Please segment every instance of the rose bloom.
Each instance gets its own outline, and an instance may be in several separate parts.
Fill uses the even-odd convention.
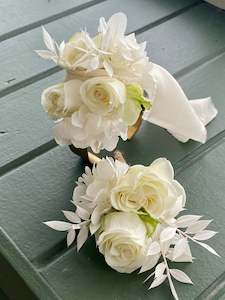
[[[73,112],[77,110],[81,102],[79,90],[82,81],[78,80],[71,80],[64,83],[60,83],[56,85],[50,87],[44,90],[41,97],[41,103],[44,109],[52,119],[59,119],[71,116]]]
[[[64,107],[64,88],[62,83],[50,87],[44,90],[41,97],[41,103],[43,107],[43,108],[48,114],[51,118],[55,119],[59,118],[63,115]]]
[[[76,32],[65,45],[64,49],[62,54],[60,63],[66,67],[70,69],[74,67],[79,59],[81,58],[85,55],[87,48],[88,50],[88,45],[86,41],[87,37],[86,39],[87,34],[84,32]]]
[[[182,206],[185,206],[185,192],[183,188],[174,178],[174,171],[170,162],[162,157],[156,160],[149,166],[136,165],[129,168],[128,172],[121,178],[111,192],[111,203],[114,208],[121,211],[134,212],[143,209],[153,217],[157,219],[164,216],[168,210],[172,209],[178,199],[182,201]]]
[[[117,271],[123,273],[130,273],[137,269],[141,267],[142,264],[145,257],[146,245],[146,234],[147,236],[146,228],[139,216],[133,213],[121,212],[115,212],[106,215],[103,220],[103,231],[99,236],[97,240],[97,244],[99,248],[99,251],[103,254],[108,265]]]
[[[116,147],[120,136],[123,140],[127,139],[128,126],[136,122],[141,109],[135,102],[127,98],[127,92],[126,85],[117,79],[103,76],[99,76],[85,80],[72,79],[61,84],[49,88],[44,91],[42,95],[42,104],[44,108],[53,119],[62,119],[56,125],[54,129],[54,137],[58,144],[72,144],[78,148],[85,148],[90,146],[95,153],[98,153],[102,148],[111,151]]]
[[[126,87],[122,82],[114,78],[99,76],[82,81],[74,93],[80,93],[72,97],[72,92],[69,99],[79,99],[80,105],[77,110],[72,113],[71,118],[66,118],[57,124],[56,124],[54,132],[55,138],[59,144],[71,143],[78,148],[85,148],[90,146],[95,153],[98,153],[102,148],[111,151],[116,147],[120,136],[123,140],[127,139],[128,124],[124,119],[134,122],[137,114],[133,113],[137,106],[126,105],[127,100]]]
[[[126,88],[124,84],[120,81],[116,79],[108,77],[96,77],[87,80],[83,83],[80,89],[81,96],[85,104],[86,104],[90,111],[94,112],[103,116],[107,116],[112,117],[116,115],[117,116],[123,113],[123,106],[126,101]]]

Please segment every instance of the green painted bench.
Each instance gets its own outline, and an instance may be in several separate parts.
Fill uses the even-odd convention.
[[[171,160],[175,167],[177,179],[186,187],[188,199],[188,208],[194,213],[201,214],[214,219],[213,229],[220,232],[211,242],[222,258],[216,258],[199,248],[194,246],[195,264],[184,264],[183,268],[195,282],[194,287],[177,283],[177,290],[182,300],[203,299],[225,299],[225,137],[225,12],[201,1],[195,0],[80,0],[59,1],[55,0],[24,0],[18,1],[9,0],[0,2],[0,104],[0,282],[0,299],[86,300],[98,299],[117,300],[147,300],[172,299],[167,283],[149,293],[147,285],[142,283],[145,276],[120,274],[107,267],[102,256],[97,251],[94,241],[90,239],[80,252],[76,253],[73,248],[67,249],[63,233],[53,231],[43,225],[42,221],[62,218],[61,210],[71,208],[70,201],[76,178],[83,172],[84,165],[80,158],[72,154],[67,147],[58,147],[52,139],[51,130],[52,124],[42,110],[40,103],[40,94],[43,89],[61,79],[63,75],[59,68],[37,57],[32,50],[42,48],[41,25],[45,25],[49,32],[59,40],[67,38],[82,27],[86,26],[91,33],[95,32],[100,15],[108,18],[113,12],[124,11],[128,16],[128,32],[135,32],[139,41],[148,40],[149,58],[169,70],[179,81],[189,98],[212,96],[219,111],[218,118],[208,126],[208,142],[203,145],[193,142],[181,144],[164,130],[143,122],[141,129],[132,141],[119,144],[118,149],[125,153],[127,161],[132,164],[137,163],[148,164],[157,157],[164,156]]]

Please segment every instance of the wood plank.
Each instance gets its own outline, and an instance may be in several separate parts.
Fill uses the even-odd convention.
[[[99,17],[104,16],[107,18],[119,10],[126,12],[128,16],[128,31],[130,32],[155,23],[163,19],[173,15],[186,7],[192,6],[198,0],[172,0],[168,2],[167,0],[153,0],[149,2],[148,0],[126,0],[121,2],[120,0],[110,0],[88,8],[74,14],[49,23],[46,27],[58,41],[65,39],[66,40],[75,32],[86,26],[88,30],[91,34],[96,34]],[[39,27],[0,43],[0,50],[1,54],[0,61],[1,68],[0,79],[0,97],[12,90],[8,89],[12,86],[12,89],[18,88],[17,84],[26,84],[31,82],[27,79],[50,69],[55,65],[48,61],[44,61],[34,53],[35,49],[45,48],[42,39],[41,28]],[[35,78],[33,80],[39,80]]]
[[[0,145],[2,156],[2,160],[1,165],[9,162],[39,146],[47,142],[52,139],[51,134],[52,121],[43,112],[40,102],[41,91],[44,86],[51,85],[54,81],[57,82],[63,77],[63,73],[61,72],[18,91],[15,93],[1,99],[2,100],[0,108],[5,111],[4,118],[3,115],[0,122],[1,124],[1,132],[3,132],[0,136],[1,141]]]
[[[0,295],[0,299],[3,300],[16,300],[21,299],[38,300],[38,298],[34,296],[34,294],[28,287],[25,283],[24,281],[18,274],[8,261],[0,253],[0,264],[1,268],[0,279],[0,288],[1,286]],[[8,247],[6,251],[9,251]],[[15,256],[15,253],[12,254]]]
[[[0,1],[0,18],[1,22],[0,33],[0,41],[25,31],[38,26],[39,22],[46,23],[55,18],[68,14],[72,13],[76,11],[77,6],[81,6],[77,9],[82,9],[84,4],[89,2],[91,0],[74,0],[64,1],[50,0],[52,1],[41,0],[37,1],[33,0],[22,0],[20,1],[9,0],[5,1]]]
[[[141,36],[141,40],[146,40],[150,42],[148,43],[150,56],[154,62],[160,64],[170,71],[180,76],[180,69],[184,72],[188,72],[190,67],[195,67],[203,62],[208,60],[225,51],[225,41],[224,37],[225,31],[225,15],[223,11],[209,6],[203,2],[200,6],[197,6],[175,18],[167,21],[149,31],[145,31]],[[163,36],[163,44],[160,37]]]
[[[46,236],[46,226],[41,223],[48,220],[50,214],[52,218],[60,218],[62,215],[61,210],[73,205],[69,201],[72,196],[72,192],[76,178],[80,175],[83,170],[83,165],[80,158],[71,153],[67,148],[58,148],[51,151],[21,168],[19,172],[21,174],[16,178],[12,175],[17,173],[17,169],[11,175],[3,177],[0,182],[1,198],[1,208],[0,212],[1,226],[10,237],[29,259],[32,260],[37,256],[51,248],[55,247],[57,252],[61,247],[60,241],[63,239],[60,234],[53,236],[50,230]],[[18,217],[15,217],[15,212]]]

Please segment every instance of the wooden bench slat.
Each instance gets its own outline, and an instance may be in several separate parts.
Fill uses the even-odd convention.
[[[50,85],[61,80],[63,73],[61,72],[20,90],[13,94],[1,99],[2,100],[0,110],[4,110],[5,114],[0,120],[2,134],[0,136],[1,141],[0,146],[2,155],[0,159],[1,161],[1,166],[8,163],[12,160],[14,160],[35,148],[47,142],[52,138],[51,133],[52,122],[43,111],[40,102],[41,91],[45,86]]]
[[[224,26],[225,22],[225,15],[223,11],[215,9],[204,3],[191,9],[177,17],[167,21],[149,31],[146,31],[140,36],[141,40],[145,40],[149,41],[148,44],[150,56],[155,62],[163,66],[173,73],[180,75],[180,70],[189,71],[188,67],[193,65],[193,68],[205,61],[206,61],[225,51],[225,38],[224,40],[225,30]],[[163,44],[160,37],[163,36]]]
[[[46,225],[41,223],[51,218],[56,219],[63,217],[61,210],[69,207],[72,208],[70,201],[77,177],[83,172],[83,165],[80,158],[74,155],[66,148],[59,148],[55,149],[36,159],[30,163],[1,178],[0,182],[1,198],[1,208],[0,212],[1,226],[29,260],[33,260],[38,256],[55,246],[57,252],[60,247],[60,241],[62,241],[62,235],[52,235],[51,229],[46,231]]]
[[[90,0],[79,0],[59,1],[55,0],[51,1],[41,0],[37,1],[33,0],[22,0],[20,1],[8,0],[6,1],[0,1],[0,18],[1,22],[0,31],[0,41],[7,39],[13,36],[22,32],[27,31],[35,26],[40,22],[46,23],[54,17],[58,18],[62,15],[71,14],[77,7],[82,9],[84,4],[90,2]],[[91,3],[95,3],[91,1]]]

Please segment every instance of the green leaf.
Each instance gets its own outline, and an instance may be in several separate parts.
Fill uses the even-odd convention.
[[[144,96],[143,90],[139,84],[133,83],[134,84],[129,84],[126,86],[127,90],[127,97],[131,99],[138,99],[142,97],[143,97],[143,94]]]
[[[160,222],[156,219],[155,219],[147,213],[146,214],[142,213],[140,214],[139,215],[139,216],[143,222],[144,222],[147,229],[147,231],[148,237],[152,236],[152,235],[154,232],[157,226]]]
[[[145,109],[150,109],[151,105],[151,104],[150,100],[144,97],[144,92],[142,88],[139,84],[135,83],[132,84],[128,84],[126,87],[127,97],[129,103],[129,99],[130,100],[134,101],[138,108],[139,107],[141,110],[143,106],[144,108]]]

